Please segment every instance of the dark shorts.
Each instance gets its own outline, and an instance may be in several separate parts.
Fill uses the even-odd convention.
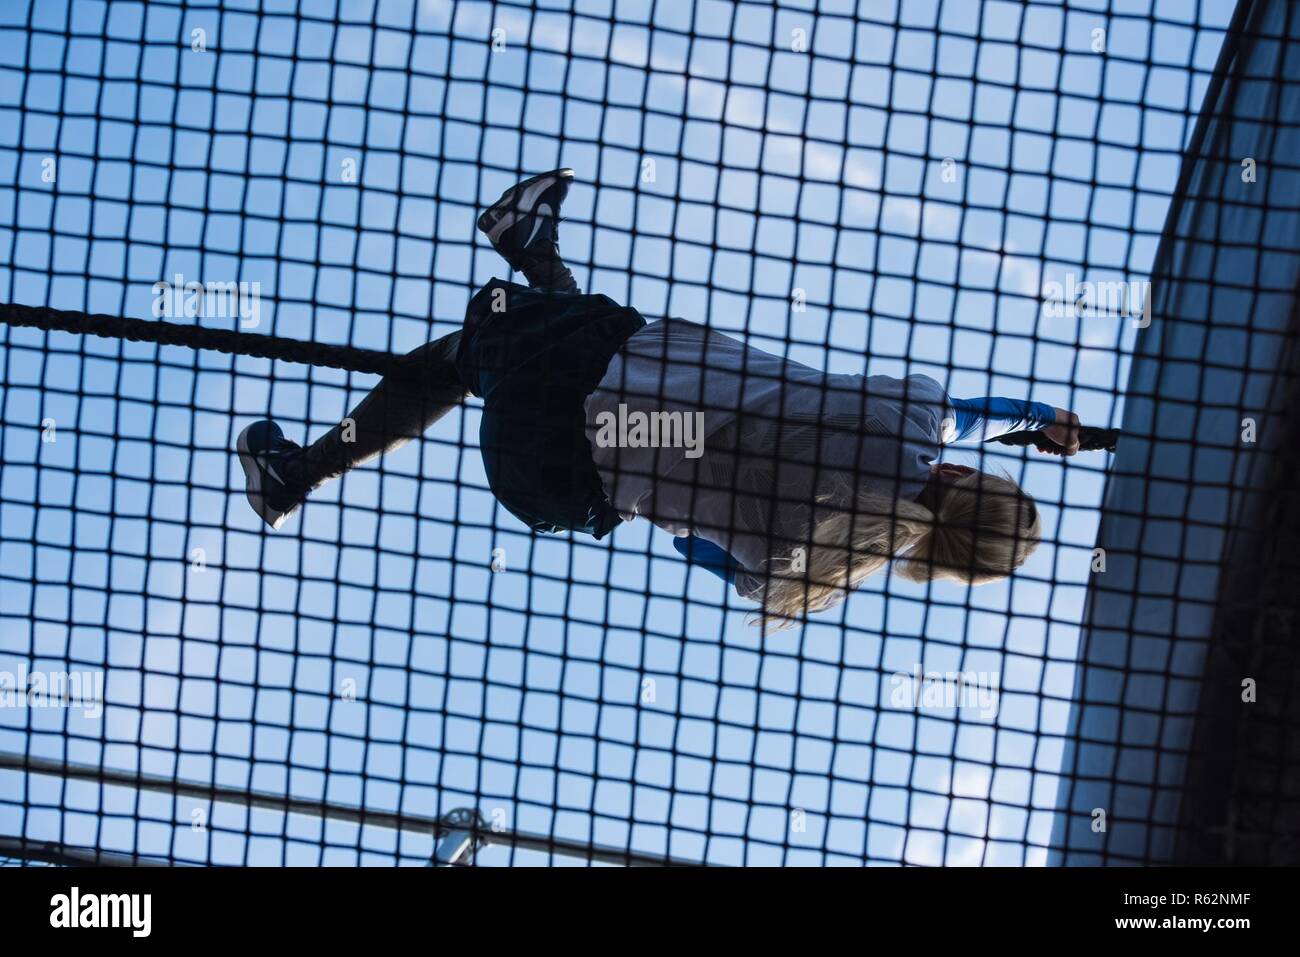
[[[605,496],[586,435],[584,402],[603,377],[611,358],[631,335],[646,324],[639,313],[604,296],[552,293],[494,279],[480,290],[469,303],[457,359],[458,370],[467,388],[484,402],[480,441],[488,483],[501,505],[536,532],[579,531],[601,539],[621,520]]]

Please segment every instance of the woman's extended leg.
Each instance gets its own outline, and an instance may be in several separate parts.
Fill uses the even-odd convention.
[[[469,394],[456,371],[455,358],[461,336],[457,331],[410,352],[407,366],[384,377],[348,416],[305,449],[288,440],[276,424],[266,419],[252,424],[239,435],[237,450],[248,481],[248,498],[255,511],[276,530],[296,511],[311,490],[363,463],[398,448],[421,435]]]

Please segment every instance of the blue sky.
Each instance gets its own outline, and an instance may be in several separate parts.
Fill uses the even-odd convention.
[[[689,318],[830,371],[934,375],[955,395],[1019,395],[1074,408],[1087,423],[1118,424],[1134,327],[1126,318],[1045,318],[1039,297],[1044,282],[1142,280],[1150,267],[1185,142],[1233,6],[1229,1],[1036,3],[917,0],[856,3],[568,2],[530,6],[430,0],[151,4],[11,1],[0,7],[0,299],[148,318],[158,279],[260,283],[260,332],[403,352],[457,327],[476,286],[507,269],[472,227],[479,208],[525,172],[574,167],[561,244],[582,285],[656,315]],[[1039,499],[1047,541],[1013,580],[972,590],[877,579],[839,608],[765,640],[742,620],[751,607],[678,558],[666,534],[634,522],[605,540],[531,535],[490,497],[477,451],[478,403],[445,418],[425,438],[321,491],[279,534],[267,534],[246,504],[230,446],[244,424],[270,414],[299,442],[331,425],[375,382],[372,377],[138,344],[0,328],[0,670],[86,670],[105,674],[105,713],[0,708],[0,749],[430,816],[466,805],[521,830],[726,864],[1041,864],[1048,836],[1105,459],[1091,454],[1070,462],[984,449]],[[429,838],[59,782],[0,771],[0,833],[219,863],[423,863]],[[890,676],[916,668],[998,673],[998,714],[890,706]],[[509,863],[507,850],[488,849],[481,863]],[[978,465],[978,448],[944,456]]]

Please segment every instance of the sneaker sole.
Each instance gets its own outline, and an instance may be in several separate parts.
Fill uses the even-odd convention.
[[[255,453],[249,448],[247,440],[248,433],[252,426],[248,426],[239,434],[237,441],[237,451],[239,460],[247,479],[247,498],[254,511],[274,530],[278,530],[292,513],[279,511],[270,507],[261,493],[261,468],[257,463]]]
[[[570,168],[563,168],[535,176],[519,183],[504,192],[498,200],[478,218],[477,226],[495,246],[501,235],[522,217],[531,213],[539,196],[561,180],[572,180],[576,173]],[[493,220],[493,214],[499,212],[497,218]]]

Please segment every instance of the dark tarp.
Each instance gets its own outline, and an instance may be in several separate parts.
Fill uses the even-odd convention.
[[[1220,602],[1224,564],[1260,526],[1277,451],[1295,420],[1287,421],[1300,263],[1300,5],[1284,0],[1241,0],[1183,166],[1152,276],[1150,326],[1139,331],[1126,398],[1122,439],[1112,464],[1097,543],[1106,553],[1106,571],[1092,574],[1081,634],[1080,664],[1064,757],[1049,861],[1069,865],[1161,863],[1177,859],[1180,838],[1203,822],[1180,819],[1194,732],[1201,715],[1203,682]],[[1239,689],[1243,673],[1210,676]],[[1198,730],[1194,738],[1208,748],[1213,736]]]

